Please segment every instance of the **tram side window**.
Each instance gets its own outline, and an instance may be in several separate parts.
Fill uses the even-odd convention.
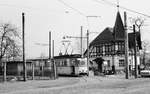
[[[78,67],[79,65],[80,60],[79,62],[79,60],[75,60],[74,65]]]
[[[67,61],[67,66],[71,66],[73,62],[73,60],[71,59]]]
[[[72,60],[70,66],[73,66],[75,64],[75,60]]]
[[[41,64],[37,61],[35,61],[35,67],[41,66],[39,65]]]
[[[59,64],[59,66],[62,66],[62,63],[64,62],[60,61]]]
[[[60,66],[60,61],[57,61],[55,62],[56,66]]]
[[[61,66],[64,66],[64,61],[61,61]]]
[[[63,60],[59,62],[59,66],[67,66],[67,61],[65,60]]]
[[[62,65],[67,66],[67,61],[65,59],[63,63],[65,63]]]

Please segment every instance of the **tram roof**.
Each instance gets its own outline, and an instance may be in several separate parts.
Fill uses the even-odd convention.
[[[69,58],[81,58],[81,55],[79,54],[72,54],[70,55],[65,55],[55,56],[54,59],[58,59]]]

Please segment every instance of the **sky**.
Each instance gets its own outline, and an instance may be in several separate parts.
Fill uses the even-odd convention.
[[[0,22],[4,23],[8,22],[17,26],[20,31],[18,32],[21,32],[21,28],[22,23],[21,22],[22,12],[26,13],[25,14],[25,50],[26,58],[37,58],[43,56],[48,56],[48,49],[49,51],[48,45],[36,45],[39,44],[48,44],[49,42],[49,33],[51,30],[52,36],[52,40],[54,40],[54,56],[58,55],[60,51],[64,53],[67,46],[68,44],[68,53],[80,53],[80,40],[75,38],[65,39],[71,41],[70,44],[66,43],[65,42],[63,46],[62,40],[63,42],[63,36],[80,36],[80,29],[82,25],[83,27],[83,36],[87,35],[86,34],[87,28],[90,32],[90,41],[91,41],[101,32],[107,27],[113,27],[115,22],[116,15],[118,10],[117,7],[106,3],[107,1],[113,3],[117,4],[117,1],[119,1],[119,5],[132,10],[148,15],[150,15],[150,10],[149,1],[147,0],[0,0]],[[126,11],[127,13],[128,26],[132,25],[131,22],[131,18],[142,17],[140,18],[145,19],[145,26],[143,26],[141,30],[142,38],[143,41],[150,41],[149,34],[150,36],[150,18],[142,15],[125,10],[121,8],[119,8],[122,18],[123,20],[123,12]],[[98,16],[96,17],[86,17],[88,16]],[[86,41],[84,41],[83,44],[86,45]],[[86,46],[84,46],[84,49],[86,49]]]

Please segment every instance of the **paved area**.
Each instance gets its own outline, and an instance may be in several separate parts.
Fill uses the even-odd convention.
[[[0,83],[0,94],[150,94],[150,78],[140,78],[136,79],[132,78],[128,79],[125,79],[124,75],[111,75],[113,76],[99,77],[101,76],[89,77],[66,77],[60,78],[56,80],[48,80],[36,81],[38,80],[32,81],[22,82],[4,83]]]
[[[55,80],[29,80],[25,82],[20,81],[20,82],[11,81],[11,82],[0,83],[0,94],[6,94],[4,93],[9,94],[16,94],[18,91],[18,94],[20,94],[19,92],[29,91],[31,90],[35,90],[47,88],[53,88],[57,87],[57,88],[66,85],[64,86],[69,85],[71,85],[76,83],[79,82],[79,79],[75,78],[70,78],[72,77],[67,78],[67,79],[63,77],[60,78]],[[28,94],[30,94],[29,92]]]

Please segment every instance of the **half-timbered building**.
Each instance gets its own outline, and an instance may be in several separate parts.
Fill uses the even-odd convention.
[[[122,21],[121,16],[119,12],[117,12],[116,20],[115,23],[114,28],[112,28],[108,27],[101,32],[90,44],[89,47],[89,55],[90,61],[96,61],[97,63],[101,63],[100,71],[103,72],[105,70],[111,70],[115,69],[117,71],[124,70],[125,68],[125,37],[125,33],[124,26]],[[130,68],[134,68],[134,50],[133,52],[134,44],[134,34],[132,33],[128,33],[128,37],[129,41],[128,40],[129,48],[129,62]],[[137,64],[140,64],[139,50],[139,46],[141,45],[137,45]],[[136,32],[136,39],[138,39],[140,35],[140,33],[138,32]],[[85,54],[86,56],[86,51]],[[101,60],[98,60],[99,59]]]

